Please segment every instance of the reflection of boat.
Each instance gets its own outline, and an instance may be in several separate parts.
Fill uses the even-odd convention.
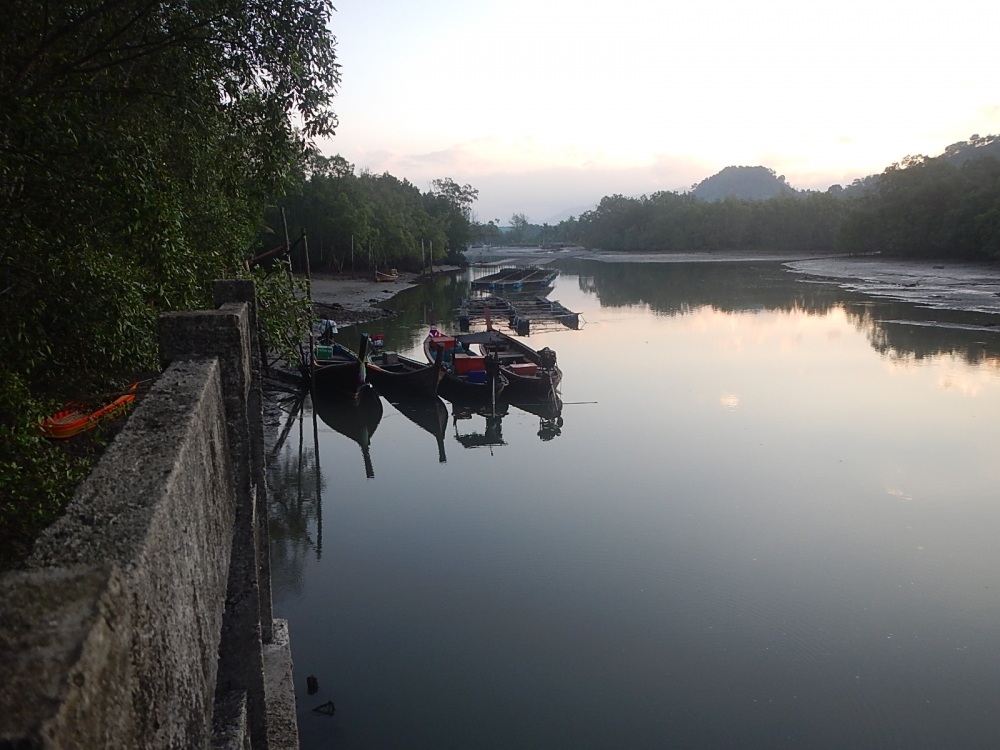
[[[438,459],[441,464],[447,462],[444,441],[448,423],[448,410],[441,398],[436,397],[430,398],[406,398],[390,399],[390,403],[409,420],[434,436],[438,447]]]
[[[358,400],[364,390],[372,388],[367,381],[365,360],[369,341],[365,335],[361,337],[360,355],[341,344],[334,342],[330,336],[322,336],[319,343],[314,347],[314,360],[312,370],[312,379],[315,390],[328,394],[340,396]]]
[[[384,395],[389,396],[433,398],[437,393],[439,384],[444,376],[444,371],[441,364],[441,357],[444,351],[439,350],[435,361],[430,363],[417,361],[395,352],[377,351],[370,355],[366,370],[368,380]]]
[[[489,403],[495,400],[507,385],[508,380],[500,370],[499,363],[495,358],[476,355],[469,349],[460,345],[457,338],[440,334],[436,328],[432,328],[423,345],[425,355],[428,362],[435,362],[440,358],[444,375],[439,386],[439,394],[449,400],[474,401]]]
[[[548,398],[541,398],[509,399],[508,403],[516,408],[539,417],[539,424],[538,437],[544,441],[548,441],[560,435],[563,424],[562,411],[563,405],[561,400],[558,395]]]
[[[538,399],[555,395],[563,374],[556,363],[556,353],[547,347],[537,351],[515,338],[496,330],[489,329],[481,332],[462,334],[457,338],[459,342],[467,346],[476,345],[485,357],[497,357],[501,371],[508,381],[505,393],[512,398],[526,396]]]
[[[453,404],[452,414],[456,440],[466,448],[489,447],[506,445],[502,435],[502,419],[507,413],[507,405],[501,402],[495,405],[486,407],[467,404]],[[485,428],[483,432],[460,432],[459,427],[459,422],[470,420],[477,416],[485,418]]]
[[[361,447],[367,478],[375,478],[374,470],[370,453],[370,441],[380,422],[383,412],[382,400],[373,389],[366,389],[357,401],[347,400],[327,392],[314,392],[314,407],[319,418],[332,429],[357,443]]]

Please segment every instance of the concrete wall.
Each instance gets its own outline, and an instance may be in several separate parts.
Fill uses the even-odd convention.
[[[65,515],[40,538],[26,569],[0,577],[0,750],[36,748],[297,748],[287,628],[272,619],[269,570],[260,379],[253,354],[257,351],[253,286],[248,282],[220,282],[216,288],[217,311],[169,314],[161,319],[161,351],[168,368],[141,401],[90,477],[78,489]]]

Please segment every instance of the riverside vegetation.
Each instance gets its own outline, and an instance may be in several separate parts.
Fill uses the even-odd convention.
[[[67,400],[118,391],[139,373],[157,371],[156,323],[159,312],[209,306],[212,279],[251,275],[244,262],[257,241],[264,206],[285,190],[312,139],[333,133],[337,120],[331,105],[340,74],[329,24],[333,7],[327,0],[275,4],[263,0],[199,2],[37,3],[13,0],[0,31],[0,215],[0,314],[0,546],[7,564],[23,555],[37,530],[53,520],[100,450],[101,434],[75,438],[70,449],[39,437],[37,421]],[[304,311],[285,283],[280,287],[260,269],[263,309],[273,332]]]
[[[0,567],[15,564],[27,552],[36,533],[55,518],[114,430],[96,431],[57,444],[39,436],[38,421],[68,400],[95,401],[158,369],[156,322],[161,311],[209,307],[213,279],[251,277],[257,281],[264,340],[276,351],[300,335],[312,315],[305,294],[283,271],[292,247],[274,205],[302,209],[303,185],[319,186],[339,165],[315,154],[314,139],[334,134],[338,122],[332,104],[340,79],[330,0],[275,3],[265,0],[183,2],[43,3],[13,0],[0,31],[0,216],[0,427]],[[358,262],[384,260],[388,248],[410,240],[377,217],[396,209],[378,198],[404,188],[420,228],[438,257],[461,238],[463,206],[475,192],[442,179],[428,195],[387,176],[358,181],[370,190],[361,209],[368,224],[343,224],[372,255]],[[247,261],[277,246],[286,250],[255,269]],[[317,227],[319,257],[330,247]],[[306,247],[305,236],[296,230],[296,247]],[[309,216],[296,217],[296,228],[308,226]]]

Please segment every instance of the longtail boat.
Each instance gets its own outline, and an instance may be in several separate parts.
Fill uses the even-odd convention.
[[[434,327],[424,341],[423,347],[428,363],[441,359],[444,376],[439,386],[440,395],[453,403],[457,400],[484,403],[494,402],[509,382],[501,371],[495,358],[482,356],[463,346],[456,337],[443,335]]]
[[[490,327],[487,331],[460,334],[458,340],[467,346],[477,346],[483,356],[495,358],[508,382],[505,394],[512,398],[526,397],[547,398],[555,396],[563,374],[557,363],[556,353],[548,347],[536,351],[520,340]]]
[[[384,396],[403,396],[431,398],[435,397],[444,374],[441,361],[443,353],[439,350],[436,360],[430,363],[417,361],[392,351],[383,351],[381,346],[382,334],[376,334],[371,337],[370,353],[366,369],[368,381]]]
[[[365,335],[361,339],[360,354],[332,340],[328,335],[324,335],[314,349],[312,368],[312,383],[315,390],[325,393],[349,398],[356,401],[361,398],[365,391],[372,388],[367,378],[366,358],[369,339]]]

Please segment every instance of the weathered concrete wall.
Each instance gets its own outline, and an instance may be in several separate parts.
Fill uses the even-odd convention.
[[[220,310],[165,316],[161,323],[161,349],[170,366],[144,398],[89,478],[79,487],[68,510],[39,540],[27,569],[0,577],[0,748],[237,748],[296,747],[295,724],[273,707],[288,712],[289,700],[269,700],[264,676],[266,660],[278,663],[280,675],[290,675],[287,634],[279,622],[276,645],[271,615],[259,377],[254,364],[253,289],[237,282],[219,287]],[[271,685],[288,686],[288,679],[271,681]]]

